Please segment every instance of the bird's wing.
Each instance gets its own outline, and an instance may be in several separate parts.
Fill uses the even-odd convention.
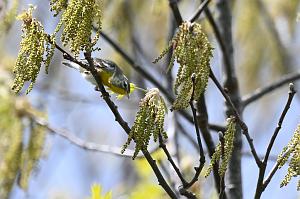
[[[66,66],[67,66],[76,70],[82,73],[83,72],[87,70],[83,68],[78,64],[70,61],[65,61],[61,63]]]

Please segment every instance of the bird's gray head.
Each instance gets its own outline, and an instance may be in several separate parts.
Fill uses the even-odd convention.
[[[113,72],[117,69],[115,68],[118,68],[117,64],[109,60],[99,59],[101,58],[95,58],[95,66],[99,68],[107,71]]]

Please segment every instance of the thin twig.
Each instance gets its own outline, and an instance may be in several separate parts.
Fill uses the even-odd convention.
[[[296,72],[296,73],[287,74],[283,76],[278,80],[273,83],[272,84],[265,87],[256,89],[252,94],[249,94],[244,97],[243,98],[242,103],[244,107],[255,101],[259,99],[265,95],[270,93],[276,89],[288,83],[298,80],[300,80],[300,72]]]
[[[203,93],[198,101],[197,99],[197,110],[198,112],[197,121],[206,145],[210,158],[212,157],[215,151],[215,145],[214,143],[211,135],[208,128],[208,116],[206,104],[205,99],[205,97]],[[214,165],[213,163],[213,174],[215,181],[215,185],[218,192],[220,192],[220,177],[218,171],[219,165],[217,161]]]
[[[204,0],[200,5],[196,11],[189,20],[191,23],[192,23],[198,19],[200,15],[208,5],[209,4],[211,0]]]
[[[91,142],[88,142],[76,136],[68,131],[69,130],[54,127],[47,122],[46,120],[31,113],[27,111],[26,116],[33,120],[35,123],[43,127],[48,130],[52,133],[61,137],[65,139],[75,146],[76,146],[84,150],[97,152],[106,153],[118,156],[132,158],[134,151],[128,150],[122,154],[120,153],[121,149],[121,147],[115,147],[108,145],[102,145]]]
[[[265,156],[262,163],[263,163],[261,167],[259,169],[259,173],[256,190],[255,195],[255,199],[259,199],[260,198],[262,193],[266,187],[263,182],[265,174],[268,161],[270,154],[277,136],[282,126],[282,124],[287,113],[289,109],[292,102],[294,96],[296,92],[294,88],[294,84],[293,86],[292,82],[289,86],[289,94],[288,99],[284,108],[279,119],[277,126],[275,129],[273,134],[267,147]],[[272,176],[274,175],[273,173]]]
[[[294,88],[294,85],[291,83],[289,86],[289,94],[287,102],[281,115],[279,119],[278,124],[274,132],[272,137],[271,138],[270,142],[267,148],[265,157],[263,161],[265,165],[267,163],[270,153],[276,138],[282,126],[283,121],[289,109],[292,102],[294,96],[296,92]]]
[[[283,154],[282,158],[276,162],[276,163],[273,168],[272,168],[270,172],[264,181],[262,185],[262,191],[264,191],[266,187],[267,187],[270,182],[272,178],[279,168],[281,163],[289,153],[289,151],[288,151],[284,154]]]
[[[188,188],[192,186],[196,181],[198,181],[199,176],[204,166],[205,162],[205,156],[203,148],[201,139],[200,134],[199,128],[197,120],[196,110],[193,103],[194,99],[195,85],[195,77],[193,76],[191,76],[193,84],[192,89],[192,93],[191,98],[189,103],[193,114],[195,130],[196,131],[197,139],[200,155],[199,162],[199,166],[197,167],[195,167],[195,171],[196,171],[192,180],[184,186],[184,188]]]
[[[106,34],[103,32],[101,32],[101,36],[120,54],[133,68],[135,70],[142,75],[148,80],[152,83],[166,96],[169,101],[172,101],[174,97],[164,88],[160,82],[153,77],[150,73],[143,69],[140,65],[136,64],[134,60],[115,42]],[[97,27],[93,27],[95,31],[97,31]]]
[[[48,121],[41,117],[39,117],[33,113],[27,110],[22,110],[22,114],[34,121],[36,124],[41,126],[48,130],[51,134],[57,135],[64,139],[68,141],[75,146],[80,148],[84,150],[109,154],[128,158],[132,158],[134,151],[129,149],[128,149],[122,154],[121,152],[122,148],[120,147],[116,147],[108,145],[104,145],[92,142],[89,142],[78,137],[66,129],[60,128],[55,127],[48,122]],[[149,154],[155,153],[159,148],[160,147],[156,147],[149,150]],[[137,159],[145,158],[144,156],[139,154],[136,158]]]
[[[199,162],[199,166],[197,167],[195,167],[196,172],[193,178],[188,184],[184,185],[183,184],[183,188],[188,188],[192,186],[198,179],[203,167],[205,163],[205,158],[204,151],[202,146],[200,134],[197,120],[196,111],[193,104],[194,97],[194,93],[195,85],[194,87],[195,82],[195,78],[196,77],[192,76],[193,85],[192,90],[192,95],[189,103],[192,110],[193,116],[193,120],[196,132],[200,155]],[[172,10],[176,20],[178,26],[180,26],[183,21],[180,13],[178,8],[177,1],[175,0],[169,0],[169,4]]]
[[[209,129],[214,131],[218,132],[222,131],[220,132],[225,132],[226,131],[226,127],[221,125],[210,123],[209,122],[208,127]]]
[[[223,56],[225,67],[226,72],[228,75],[231,71],[230,69],[231,67],[231,62],[229,58],[227,50],[226,51],[226,46],[221,35],[221,33],[215,21],[209,8],[207,6],[205,9],[205,13],[210,24],[212,28],[216,38],[220,46],[221,50],[223,54]],[[205,0],[201,0],[202,2]]]
[[[222,62],[224,70],[223,75],[223,87],[227,89],[228,99],[232,100],[233,103],[225,103],[225,112],[227,117],[230,117],[234,111],[237,115],[242,114],[238,80],[236,75],[234,63],[234,56],[233,51],[234,49],[232,31],[232,10],[230,7],[230,1],[224,0],[216,0],[216,9],[218,13],[217,22],[217,25],[214,21],[208,9],[206,9],[206,13],[208,17],[210,23],[216,36],[218,42],[221,48],[222,54]],[[241,129],[237,126],[235,135],[234,142],[231,159],[228,166],[227,174],[226,179],[226,183],[230,185],[226,191],[227,197],[230,198],[242,198],[243,194],[241,169],[242,167],[241,162],[242,140],[242,136]],[[243,133],[246,135],[247,139],[251,146],[251,151],[256,155],[255,158],[257,157],[252,141],[248,133],[248,129],[244,122],[242,121],[242,117],[239,117],[241,127],[244,128]],[[257,158],[256,161],[258,163]]]
[[[180,169],[181,161],[182,160],[180,150],[181,149],[180,144],[180,135],[179,131],[175,130],[174,134],[174,138],[173,140],[174,144],[175,152],[174,156],[178,164],[179,169]],[[177,119],[176,114],[174,114],[174,127],[176,130],[178,126],[178,122],[179,123]]]
[[[184,196],[188,198],[189,199],[197,199],[196,195],[193,193],[189,191],[183,187],[180,187],[179,189],[179,193]]]
[[[245,136],[247,140],[251,150],[253,156],[259,168],[260,167],[262,163],[258,156],[255,148],[253,143],[253,139],[250,136],[247,125],[244,122],[241,118],[236,108],[232,102],[230,98],[224,90],[223,88],[216,78],[212,70],[210,70],[210,76],[213,81],[227,102],[231,107],[237,120],[237,121],[242,129]]]
[[[161,134],[159,134],[159,144],[160,148],[162,148],[167,157],[168,160],[171,164],[177,175],[180,179],[183,185],[187,184],[187,182],[184,178],[182,174],[177,166],[173,160],[173,159],[168,150],[165,143],[164,142]]]
[[[101,79],[96,70],[94,66],[94,62],[91,56],[91,51],[88,51],[84,53],[84,55],[89,64],[88,66],[80,62],[73,57],[56,44],[55,43],[56,48],[63,53],[64,58],[68,60],[72,61],[78,64],[82,67],[90,71],[94,78],[102,95],[102,97],[114,115],[116,120],[124,130],[127,134],[129,134],[131,129],[130,128],[127,123],[127,122],[124,121],[117,108],[113,101],[111,101],[109,93],[106,91],[102,83]],[[175,199],[177,198],[175,193],[174,192],[170,187],[164,178],[159,169],[155,161],[147,150],[143,149],[142,152],[153,170],[157,178],[159,183],[168,194],[171,198]]]
[[[174,97],[169,90],[163,87],[161,83],[162,82],[157,81],[150,73],[145,70],[132,59],[121,47],[106,34],[103,32],[101,32],[101,36],[128,62],[132,68],[142,75],[144,77],[153,84],[162,92],[169,102],[173,103],[174,101]],[[180,109],[179,113],[186,119],[191,123],[193,123],[193,118],[185,111]],[[215,131],[225,130],[224,129],[224,127],[214,124],[209,124],[209,128]],[[94,30],[97,31],[97,27],[93,27]]]
[[[175,190],[177,189],[176,184],[174,181],[175,180],[171,177],[174,177],[170,174],[169,170],[162,160],[158,160],[160,159],[156,160],[158,161],[158,166],[159,164],[162,171],[166,177],[166,178],[169,182],[171,187]],[[177,198],[178,197],[178,193],[176,191],[175,193],[177,194]]]
[[[106,91],[102,83],[101,79],[96,70],[94,66],[94,62],[91,56],[91,51],[88,51],[84,53],[84,55],[89,64],[89,70],[93,76],[96,81],[102,95],[102,97],[109,107],[113,113],[115,117],[115,119],[121,126],[128,135],[129,135],[131,130],[127,123],[127,122],[124,121],[117,108],[113,101],[111,101],[109,93]],[[142,152],[153,170],[158,179],[159,183],[168,194],[171,198],[177,198],[175,193],[174,192],[170,187],[164,178],[159,169],[155,161],[146,149],[143,149]]]
[[[181,15],[177,4],[177,0],[169,0],[169,5],[172,10],[173,13],[176,20],[178,26],[180,26],[182,24],[183,20]]]
[[[219,199],[224,199],[226,195],[225,194],[225,173],[224,176],[220,176],[220,185],[221,185],[219,193]],[[219,133],[219,140],[221,144],[221,159],[223,160],[225,159],[224,155],[225,157],[225,142],[223,133],[221,133],[223,132]]]
[[[275,44],[278,51],[278,54],[275,56],[278,56],[283,66],[288,67],[286,68],[290,69],[291,63],[288,52],[281,38],[280,37],[279,32],[277,31],[275,22],[273,19],[273,17],[268,10],[266,5],[265,4],[262,0],[254,0],[254,3],[256,3],[262,17],[263,22],[264,20],[265,25],[269,31],[272,38],[271,38],[273,43]]]

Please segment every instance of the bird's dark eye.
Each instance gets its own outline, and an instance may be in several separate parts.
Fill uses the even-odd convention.
[[[127,86],[127,82],[123,82],[124,89],[125,88],[127,88],[128,84]]]
[[[83,73],[87,75],[91,74],[90,73],[89,71],[84,71]]]

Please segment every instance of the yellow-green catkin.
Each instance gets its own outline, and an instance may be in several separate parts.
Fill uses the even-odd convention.
[[[1,185],[0,193],[0,197],[3,198],[8,198],[11,191],[16,178],[17,178],[18,173],[19,169],[19,163],[21,158],[22,150],[22,137],[20,133],[13,138],[16,139],[12,142],[10,147],[6,153],[0,165],[0,173],[1,171],[0,178],[0,187]]]
[[[49,38],[45,33],[43,27],[39,21],[32,17],[32,13],[35,8],[32,6],[25,12],[18,16],[18,19],[23,20],[23,25],[22,32],[23,30],[22,40],[20,44],[20,48],[14,69],[15,77],[12,89],[17,93],[21,90],[27,80],[31,82],[26,92],[29,93],[32,89],[38,75],[43,62],[45,65],[45,70],[47,73],[50,61],[54,53],[54,43],[53,37],[51,37],[52,43],[49,42]],[[46,58],[44,60],[44,54]]]
[[[65,46],[69,45],[72,52],[77,56],[80,51],[84,51],[91,50],[96,43],[100,36],[102,8],[101,5],[94,0],[69,0],[66,9],[65,6],[65,1],[61,0],[52,1],[52,10],[56,12],[56,14],[65,8],[60,21],[56,29],[54,34],[56,34],[60,29],[63,25],[63,30],[61,40]],[[93,25],[94,19],[96,19],[95,24],[98,29],[94,38],[91,41],[91,37],[93,29]]]
[[[68,0],[50,0],[50,11],[56,12],[54,14],[54,16],[57,16],[61,11],[66,9],[68,2]]]
[[[34,170],[38,165],[40,157],[41,158],[45,141],[46,136],[46,132],[44,128],[33,123],[35,122],[31,121],[31,128],[29,142],[27,147],[23,150],[20,169],[21,168],[20,172],[19,183],[20,187],[26,190],[28,187],[29,178]]]
[[[29,131],[27,131],[29,136],[28,142],[24,142],[23,147],[21,159],[18,164],[19,164],[20,170],[18,180],[19,185],[22,189],[27,190],[29,181],[31,175],[37,167],[40,159],[41,159],[43,152],[43,147],[45,143],[46,137],[46,132],[44,127],[37,124],[34,118],[37,117],[44,117],[45,114],[33,108],[28,101],[24,98],[18,98],[15,103],[15,108],[18,114],[19,118],[23,118],[29,121],[26,127]]]
[[[227,119],[227,129],[225,133],[224,132],[224,137],[223,142],[220,142],[217,146],[213,155],[209,166],[205,173],[205,177],[206,177],[210,174],[212,170],[214,165],[218,162],[219,162],[219,167],[218,172],[220,176],[220,177],[224,177],[225,173],[226,172],[228,163],[230,160],[233,148],[233,144],[236,130],[236,122],[234,117],[231,117]],[[221,162],[218,161],[222,160],[221,161]]]
[[[20,120],[18,117],[14,108],[14,103],[15,97],[11,94],[7,88],[2,85],[0,80],[0,119],[0,155],[0,198],[9,198],[9,193],[10,193],[18,175],[19,167],[22,151],[22,125]]]
[[[137,156],[138,152],[142,150],[147,149],[151,137],[152,135],[155,142],[156,142],[160,134],[167,140],[167,135],[163,128],[165,115],[167,111],[165,103],[162,97],[161,97],[157,88],[149,90],[144,97],[140,102],[139,106],[140,108],[136,116],[134,124],[128,137],[127,142],[123,145],[122,153],[124,153],[126,149],[132,140],[134,140],[136,144],[135,151],[133,156],[133,160]]]
[[[193,99],[197,100],[200,96],[205,90],[207,86],[209,76],[210,68],[210,60],[212,56],[212,51],[213,49],[210,44],[207,37],[203,31],[200,24],[196,23],[185,22],[180,26],[178,31],[173,38],[167,49],[162,52],[162,54],[153,62],[156,62],[164,56],[172,46],[173,52],[170,63],[169,68],[173,66],[175,60],[179,63],[179,67],[174,85],[174,89],[176,96],[175,102],[173,104],[173,109],[175,110],[187,108],[191,99],[193,86],[194,86],[194,94]],[[194,73],[195,78],[194,85],[191,77]]]
[[[277,161],[279,164],[279,168],[280,168],[288,161],[289,157],[290,159],[288,170],[286,175],[280,185],[281,187],[285,186],[291,181],[292,177],[298,178],[297,190],[300,191],[300,179],[299,181],[300,175],[300,125],[298,125],[297,129],[296,129],[292,138],[288,144],[288,146],[284,147],[284,148],[281,153],[278,157]]]

